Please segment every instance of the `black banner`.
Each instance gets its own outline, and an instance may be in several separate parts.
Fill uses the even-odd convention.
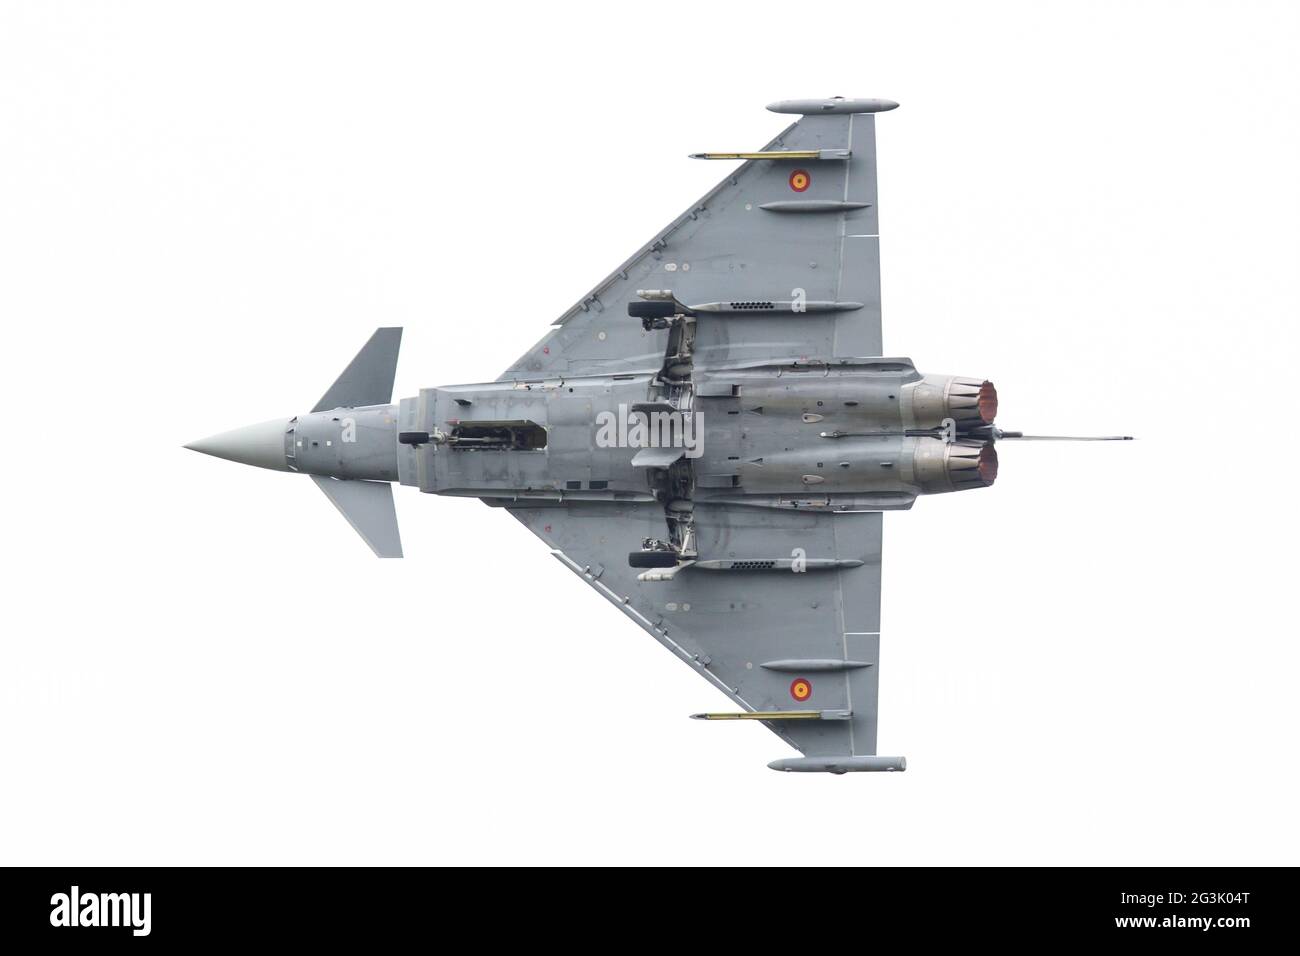
[[[604,941],[613,948],[661,940],[678,947],[695,938],[774,943],[783,950],[810,936],[843,936],[848,943],[944,939],[979,945],[1003,941],[1093,941],[1237,947],[1290,937],[1293,872],[1288,869],[849,869],[623,870],[593,875],[578,868],[542,874],[532,870],[368,869],[53,868],[5,870],[0,917],[6,936],[36,944],[124,945],[245,943],[253,941],[391,943],[431,934],[449,942],[448,927],[474,932],[485,946],[522,935],[535,945],[545,940]]]

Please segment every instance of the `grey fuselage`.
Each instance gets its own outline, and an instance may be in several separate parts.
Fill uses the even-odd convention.
[[[697,372],[692,380],[674,383],[656,373],[596,375],[430,388],[395,405],[334,409],[299,416],[285,426],[286,470],[339,478],[396,481],[430,493],[510,500],[709,500],[769,507],[832,510],[883,510],[909,507],[918,495],[987,486],[996,474],[996,457],[980,432],[991,423],[996,401],[991,385],[977,380],[920,376],[907,359],[868,359],[831,365],[786,363]]]

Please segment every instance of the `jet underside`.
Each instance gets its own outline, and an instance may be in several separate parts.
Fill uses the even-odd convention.
[[[919,496],[987,487],[997,476],[996,440],[1023,436],[996,428],[997,393],[987,380],[921,374],[909,359],[882,357],[874,114],[897,106],[889,101],[832,99],[777,102],[768,109],[800,118],[759,152],[695,154],[700,159],[742,163],[578,301],[494,383],[430,388],[391,404],[401,329],[381,328],[309,413],[214,436],[187,447],[259,467],[308,474],[379,556],[402,556],[391,488],[394,482],[434,494],[477,497],[512,514],[542,540],[561,563],[730,699],[736,709],[693,715],[708,720],[758,720],[803,754],[770,763],[774,769],[829,772],[903,770],[904,759],[877,755],[882,512],[910,508]]]

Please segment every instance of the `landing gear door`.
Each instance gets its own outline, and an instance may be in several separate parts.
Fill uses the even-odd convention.
[[[592,457],[594,426],[592,403],[589,398],[578,393],[557,390],[550,395],[548,404],[549,432],[547,449],[549,473],[553,478],[558,491],[589,490],[592,477]]]

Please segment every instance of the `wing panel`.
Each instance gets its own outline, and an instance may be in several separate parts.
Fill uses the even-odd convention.
[[[852,711],[852,718],[764,723],[803,754],[814,755],[874,754],[876,733],[875,650],[878,640],[881,514],[790,513],[754,508],[696,506],[700,559],[754,560],[791,557],[798,549],[807,557],[861,560],[861,566],[825,571],[711,571],[688,567],[670,581],[642,582],[627,564],[627,553],[644,538],[664,535],[664,515],[657,504],[585,504],[507,509],[558,552],[563,563],[747,711]],[[850,670],[801,668],[791,661],[840,662],[847,660],[871,665]],[[795,695],[795,680],[802,680],[812,691],[804,697]]]
[[[792,301],[862,303],[852,310],[702,315],[697,328],[695,360],[698,367],[754,360],[845,357],[880,354],[879,245],[854,237],[878,234],[873,114],[807,115],[766,146],[765,150],[850,149],[849,160],[747,160],[562,315],[552,329],[500,377],[505,380],[565,375],[654,371],[663,357],[667,330],[643,331],[639,322],[626,316],[626,307],[640,289],[669,289],[684,303]]]

